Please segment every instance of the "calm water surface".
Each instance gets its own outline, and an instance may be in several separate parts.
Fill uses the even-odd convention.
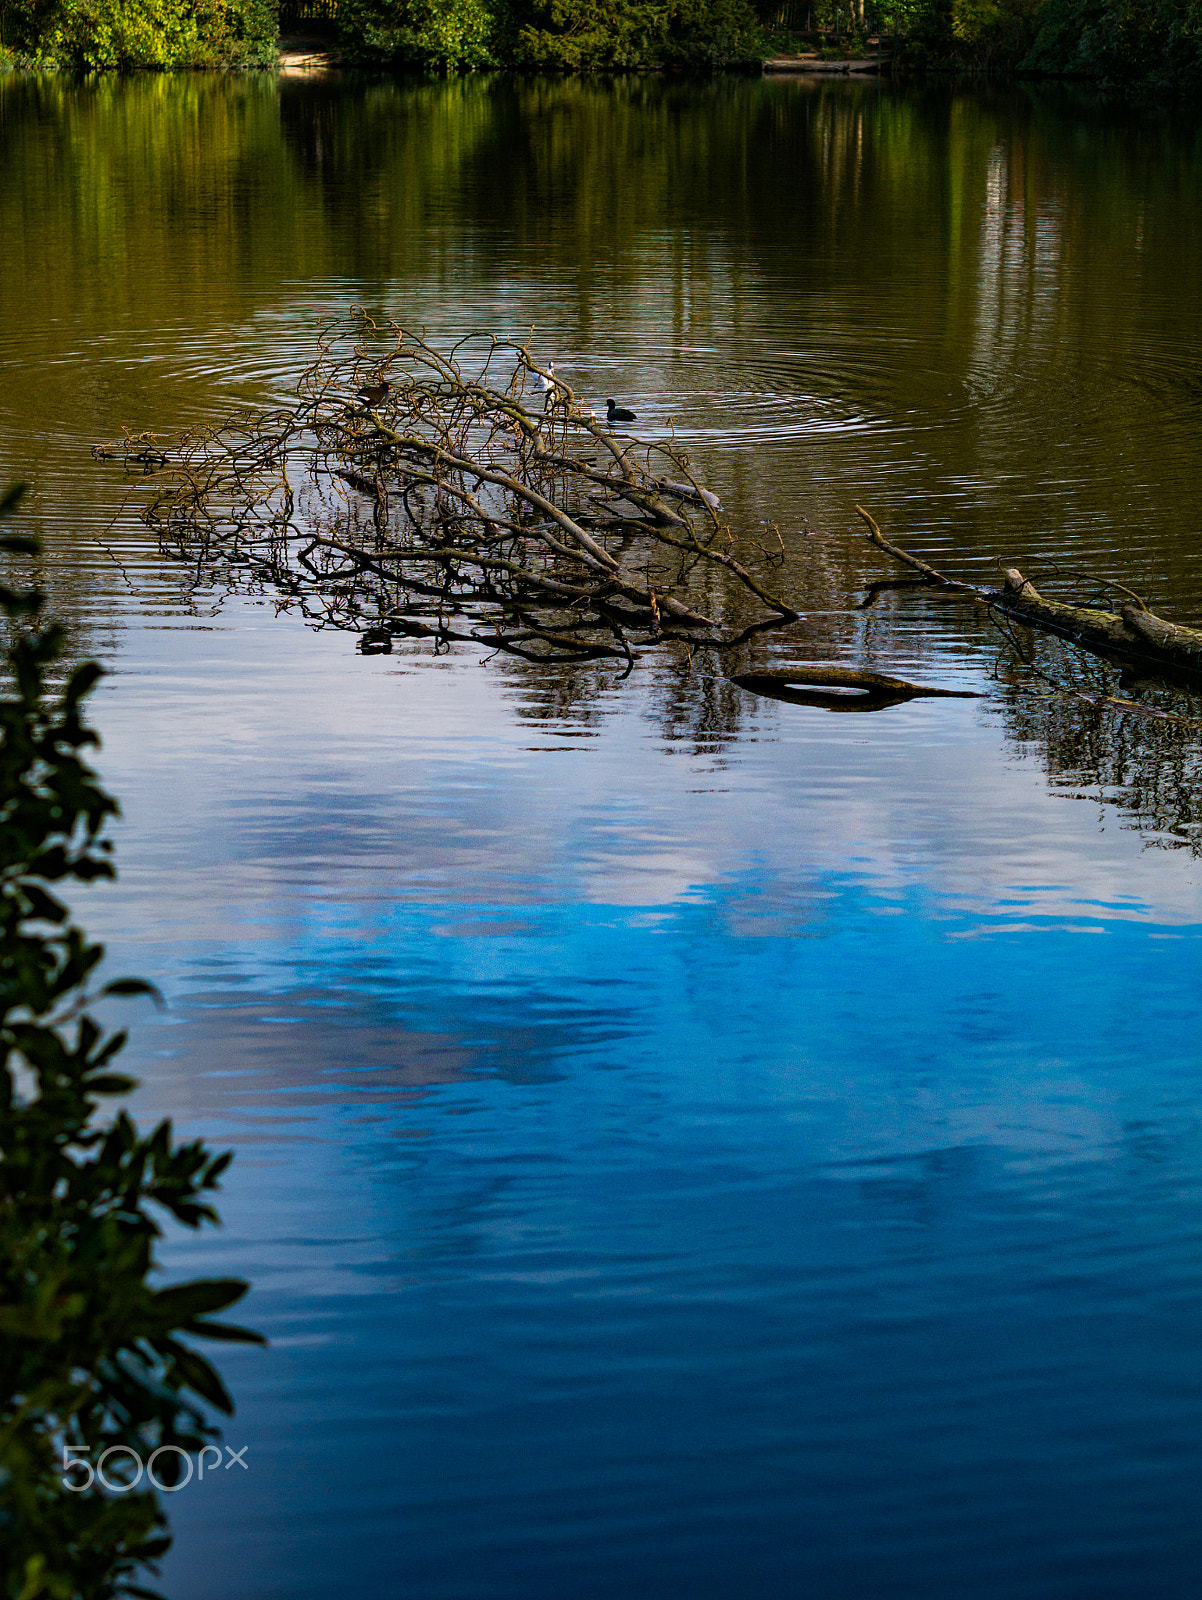
[[[299,84],[198,77],[120,82],[0,81],[0,477],[30,476],[46,584],[75,641],[113,668],[98,701],[105,775],[125,803],[121,882],[84,906],[120,969],[154,977],[171,1007],[133,1022],[140,1111],[236,1147],[220,1235],[172,1241],[171,1269],[251,1277],[246,1316],[273,1344],[225,1357],[248,1465],[180,1493],[166,1583],[173,1600],[299,1600],[367,1594],[434,1600],[1195,1596],[1202,1553],[1202,1052],[1199,1048],[1198,735],[1037,695],[1031,667],[1100,688],[1116,680],[1034,640],[1007,641],[976,611],[901,589],[857,610],[866,582],[896,574],[852,532],[857,501],[928,559],[984,582],[1001,556],[1051,584],[1057,565],[1120,578],[1183,621],[1202,616],[1196,472],[1202,428],[1202,146],[1196,121],[1126,114],[1066,89],[974,93],[786,83]],[[355,304],[396,312],[440,337],[474,325],[525,335],[585,397],[622,396],[654,434],[674,422],[744,538],[777,521],[804,619],[744,661],[851,661],[987,694],[846,717],[751,697],[724,681],[721,662],[646,661],[630,680],[409,650],[373,658],[258,596],[209,589],[161,555],[90,446],[126,425],[170,429],[289,389],[322,317]]]

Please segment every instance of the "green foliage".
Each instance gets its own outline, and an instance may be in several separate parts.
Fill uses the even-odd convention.
[[[155,1463],[159,1482],[170,1485],[188,1453],[217,1436],[203,1408],[233,1409],[220,1377],[181,1335],[261,1342],[260,1336],[209,1319],[246,1293],[242,1280],[211,1280],[156,1290],[149,1282],[163,1214],[191,1227],[218,1220],[209,1198],[229,1160],[198,1143],[176,1144],[169,1121],[143,1139],[126,1112],[104,1121],[100,1102],[131,1090],[134,1081],[112,1069],[125,1035],[105,1033],[86,1009],[96,997],[154,993],[141,980],[117,980],[92,993],[88,985],[104,953],[70,918],[61,886],[115,875],[103,829],[119,809],[83,756],[99,740],[83,719],[83,703],[102,674],[94,661],[79,666],[57,692],[46,683],[64,648],[63,629],[39,623],[42,596],[0,584],[0,610],[10,621],[9,692],[0,702],[0,1301],[0,1594],[7,1600],[107,1600],[112,1595],[148,1593],[132,1580],[170,1544],[154,1489],[108,1494],[97,1484],[77,1494],[64,1487],[64,1449],[87,1450],[93,1462],[110,1446],[125,1446],[146,1462],[157,1447],[175,1446]],[[32,540],[0,538],[0,551],[18,557],[36,553]],[[21,495],[18,489],[0,497],[0,517],[11,513]],[[116,1482],[131,1456],[113,1457],[107,1475]]]
[[[1202,0],[902,0],[900,61],[907,68],[978,68],[1017,69],[1041,74],[1080,75],[1111,85],[1191,91],[1202,85]]]
[[[666,44],[669,19],[668,0],[535,0],[520,28],[515,56],[517,63],[543,69],[589,70],[645,67],[657,62]]]
[[[39,65],[93,69],[146,67],[165,68],[226,64],[250,66],[274,63],[277,57],[278,5],[272,0],[0,0],[0,41],[19,57]]]
[[[66,0],[49,10],[41,35],[41,53],[50,60],[88,68],[125,67],[147,65],[170,67],[190,64],[199,56],[200,40],[195,13],[171,0],[94,0],[86,6]]]
[[[343,50],[348,59],[451,72],[504,64],[543,70],[580,71],[643,69],[673,64],[710,68],[761,59],[756,19],[747,0],[490,0],[341,0],[338,17]]]
[[[279,7],[277,0],[194,0],[202,51],[199,65],[229,65],[243,67],[276,67],[278,63]]]
[[[1202,83],[1202,4],[1197,0],[1049,0],[1042,14],[1038,34],[1023,66],[1033,70],[1084,74],[1114,85],[1137,85],[1148,88],[1197,89]]]
[[[497,64],[493,46],[498,21],[485,0],[375,0],[343,0],[338,9],[339,35],[348,60],[380,61],[421,70],[461,71]]]
[[[750,64],[780,50],[784,15],[801,16],[797,4],[759,0],[759,19],[749,0],[341,0],[337,12],[341,47],[348,61],[452,73],[499,66],[576,71],[646,70],[674,66],[710,70]],[[868,33],[880,28],[900,39],[899,62],[908,69],[1008,69],[1085,75],[1110,83],[1190,89],[1202,84],[1202,0],[892,0],[812,0],[805,13],[816,27],[836,30],[811,37],[823,56],[868,52]],[[171,68],[222,65],[271,66],[277,60],[278,0],[0,0],[0,72],[14,61],[86,69]]]
[[[1032,46],[1046,0],[925,0],[907,7],[900,50],[901,61],[907,68],[1013,69]]]
[[[957,50],[954,29],[953,0],[928,0],[920,7],[914,8],[906,20],[907,24],[904,38],[899,47],[899,59],[908,68],[942,67],[954,60]]]
[[[757,19],[746,0],[608,0],[535,0],[521,16],[513,57],[517,64],[541,68],[593,71],[681,65],[702,68],[729,67],[761,58]]]
[[[663,58],[665,62],[707,68],[731,67],[759,62],[763,56],[755,14],[746,0],[676,0],[670,18],[668,39]]]
[[[1030,48],[1039,25],[1045,0],[953,0],[953,30],[961,49],[976,65],[1009,67],[1019,61]]]

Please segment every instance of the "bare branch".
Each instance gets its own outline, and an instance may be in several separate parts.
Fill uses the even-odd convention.
[[[641,650],[670,643],[722,650],[798,613],[769,592],[735,548],[717,496],[700,484],[675,445],[616,436],[581,407],[570,385],[534,360],[528,346],[490,335],[468,334],[444,354],[417,331],[358,312],[321,330],[316,360],[301,375],[292,406],[238,415],[171,440],[135,434],[96,452],[136,468],[151,493],[142,513],[171,557],[190,562],[199,579],[250,573],[325,622],[356,630],[377,649],[391,636],[473,641],[536,659],[636,659]]]

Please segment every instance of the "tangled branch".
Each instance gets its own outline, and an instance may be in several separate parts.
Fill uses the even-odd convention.
[[[420,334],[359,311],[322,329],[318,355],[299,380],[295,404],[241,416],[167,442],[139,434],[95,453],[141,467],[153,494],[143,513],[167,554],[193,564],[198,574],[247,571],[322,622],[358,631],[363,649],[387,650],[398,636],[472,642],[538,661],[574,662],[607,657],[631,665],[642,649],[674,641],[692,648],[731,649],[759,631],[795,620],[798,614],[761,584],[741,558],[716,496],[699,483],[679,447],[627,437],[583,410],[570,387],[534,362],[527,346],[493,336],[469,335],[443,355]]]

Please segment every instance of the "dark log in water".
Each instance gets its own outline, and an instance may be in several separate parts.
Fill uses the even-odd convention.
[[[921,697],[962,698],[985,698],[977,692],[924,686],[874,671],[829,666],[764,669],[734,676],[731,681],[749,692],[792,703],[815,706],[837,712],[858,712],[875,711]]]
[[[1169,676],[1202,682],[1202,632],[1158,617],[1134,596],[1115,611],[1066,603],[1044,597],[1017,568],[1005,569],[1003,588],[994,591],[954,580],[887,540],[870,514],[858,505],[855,509],[868,526],[871,543],[919,573],[923,582],[965,595],[1027,625],[1056,634],[1094,654],[1136,660]],[[1119,584],[1107,586],[1130,595]]]

